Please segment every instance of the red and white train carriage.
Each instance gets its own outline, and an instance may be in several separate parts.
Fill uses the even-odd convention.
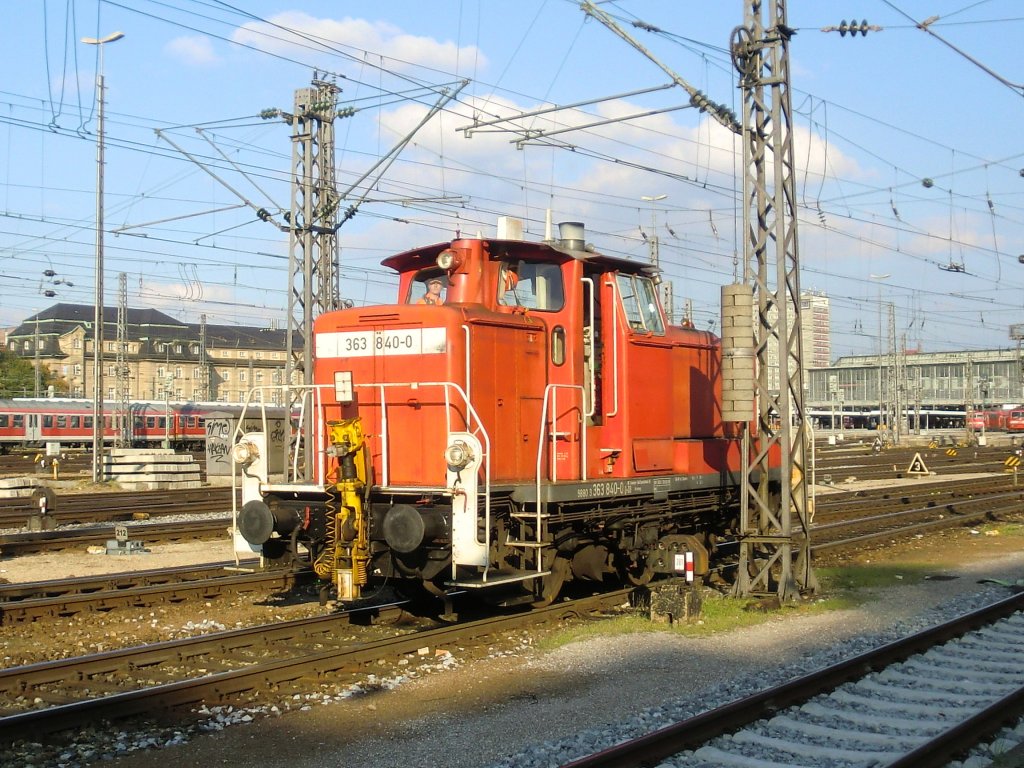
[[[15,449],[37,447],[50,443],[59,443],[64,447],[91,446],[93,437],[93,402],[88,400],[65,398],[15,398],[0,400],[0,453]],[[173,447],[201,449],[206,437],[206,417],[211,413],[240,412],[240,406],[218,403],[209,403],[134,401],[129,404],[130,440],[135,446],[158,445],[167,439]],[[108,402],[104,404],[103,436],[105,443],[113,443],[118,433],[116,404]]]

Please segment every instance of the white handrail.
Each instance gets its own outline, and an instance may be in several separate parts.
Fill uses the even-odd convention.
[[[613,300],[611,309],[612,315],[612,330],[613,352],[612,357],[613,391],[613,408],[611,412],[605,414],[606,417],[613,417],[617,415],[618,411],[618,374],[619,370],[618,349],[618,307],[619,305],[617,287],[614,281],[609,281],[604,284],[611,288],[612,296]]]

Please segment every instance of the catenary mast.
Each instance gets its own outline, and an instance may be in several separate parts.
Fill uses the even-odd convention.
[[[788,45],[794,31],[787,25],[786,0],[745,0],[744,25],[733,30],[732,57],[739,75],[742,98],[744,262],[744,282],[753,286],[757,318],[754,331],[754,347],[757,359],[756,394],[756,439],[744,477],[739,538],[740,556],[736,587],[739,594],[767,594],[774,591],[784,600],[818,588],[810,563],[807,461],[810,436],[804,405],[795,165],[791,125],[792,112]],[[776,495],[761,479],[769,473],[770,457],[776,450],[781,456],[781,485]],[[777,387],[773,380],[768,351],[772,345],[778,350]]]

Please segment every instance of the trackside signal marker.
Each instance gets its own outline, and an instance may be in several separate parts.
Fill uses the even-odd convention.
[[[925,475],[930,474],[919,452],[914,454],[914,456],[907,470],[907,474],[916,475]]]

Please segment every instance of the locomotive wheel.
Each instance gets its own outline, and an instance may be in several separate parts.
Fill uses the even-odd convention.
[[[549,567],[550,573],[541,579],[539,593],[531,605],[540,608],[550,605],[557,597],[569,573],[569,563],[568,559],[556,555],[552,563]]]

